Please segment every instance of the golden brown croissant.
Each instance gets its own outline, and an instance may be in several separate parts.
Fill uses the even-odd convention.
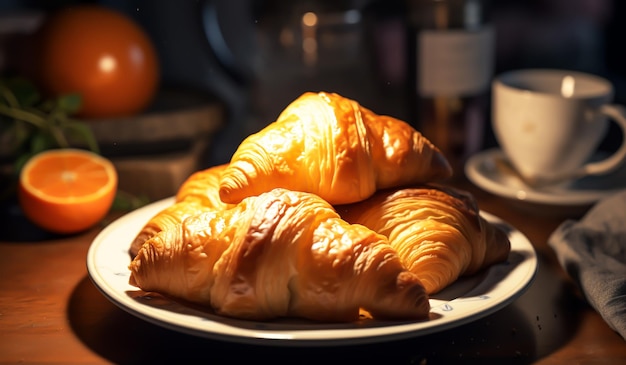
[[[351,223],[360,223],[379,233],[388,237],[390,243],[397,251],[405,266],[412,272],[419,276],[428,294],[436,293],[455,281],[459,276],[472,274],[483,268],[507,259],[510,249],[510,243],[506,234],[480,216],[475,200],[469,193],[449,188],[430,186],[421,186],[397,190],[393,189],[378,192],[372,197],[362,202],[335,207],[342,218]]]
[[[222,172],[227,168],[227,163],[221,165],[213,166],[203,170],[197,171],[187,178],[180,187],[176,195],[176,202],[187,201],[198,201],[202,205],[206,207],[222,208],[227,206],[219,197],[219,183]]]
[[[419,279],[404,268],[395,252],[384,237],[360,225],[351,225],[341,219],[329,204],[314,194],[278,189],[253,197],[247,198],[232,208],[219,210],[210,210],[188,218],[180,224],[161,232],[146,242],[130,265],[131,274],[130,283],[146,291],[155,292],[212,307],[218,314],[246,319],[263,320],[287,316],[326,321],[352,321],[358,319],[361,307],[375,318],[404,319],[425,319],[429,311],[429,303]]]
[[[221,179],[219,191],[222,202],[237,203],[245,197],[259,194],[277,187],[314,193],[333,204],[351,203],[365,199],[379,189],[419,182],[427,182],[444,179],[450,176],[452,171],[446,159],[433,144],[408,124],[392,117],[379,115],[361,106],[357,102],[332,93],[308,93],[302,95],[290,104],[275,121],[259,132],[246,138],[235,152]]]
[[[139,249],[144,242],[159,232],[180,222],[187,217],[197,214],[207,208],[223,208],[228,206],[219,199],[218,186],[220,175],[227,165],[218,165],[194,173],[185,180],[179,189],[176,195],[174,204],[160,211],[145,224],[132,242],[129,251],[132,257],[136,255]]]

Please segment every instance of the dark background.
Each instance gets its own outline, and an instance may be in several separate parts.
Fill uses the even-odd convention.
[[[272,121],[286,105],[303,91],[334,91],[353,98],[380,113],[405,118],[408,109],[405,92],[406,59],[395,21],[401,18],[402,1],[355,0],[351,1],[202,0],[112,0],[90,1],[2,0],[0,4],[0,34],[32,29],[37,20],[58,8],[79,3],[99,3],[125,12],[145,28],[157,48],[161,65],[162,87],[180,86],[213,95],[228,107],[228,119],[208,158],[208,164],[225,162],[241,139]],[[624,47],[626,5],[623,0],[499,0],[486,2],[496,33],[495,74],[512,69],[536,67],[578,70],[603,76],[614,82],[616,102],[626,104],[626,57]],[[296,14],[301,14],[303,9],[311,9],[328,15],[327,38],[321,38],[316,67],[305,67],[298,45],[287,46],[276,43],[285,28],[299,32]],[[337,22],[331,14],[344,14],[351,9],[361,10],[361,21],[357,24]],[[5,74],[15,72],[16,66],[5,48],[0,63],[0,71]],[[382,49],[371,37],[371,28],[389,30]],[[610,148],[620,142],[619,132],[611,128],[605,145]],[[484,143],[485,149],[496,144],[488,126]],[[381,65],[380,54],[386,58],[387,70]]]

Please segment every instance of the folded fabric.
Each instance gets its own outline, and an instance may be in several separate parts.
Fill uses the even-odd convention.
[[[612,195],[596,203],[579,221],[569,220],[562,223],[550,237],[548,243],[555,252],[560,263],[564,269],[579,285],[587,300],[613,329],[626,339],[626,190]]]

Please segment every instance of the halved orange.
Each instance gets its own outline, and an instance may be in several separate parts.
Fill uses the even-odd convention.
[[[66,234],[75,233],[88,229],[104,218],[111,208],[116,193],[118,177],[115,169],[111,161],[99,155],[89,151],[77,149],[66,148],[45,151],[33,156],[25,165],[20,174],[18,194],[20,205],[26,217],[40,227],[51,232]]]

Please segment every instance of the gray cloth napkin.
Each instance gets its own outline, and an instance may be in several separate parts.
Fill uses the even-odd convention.
[[[585,215],[580,221],[568,220],[562,223],[550,237],[548,243],[555,252],[560,263],[564,269],[579,285],[587,300],[613,329],[626,339],[626,190],[612,195],[596,203]]]

